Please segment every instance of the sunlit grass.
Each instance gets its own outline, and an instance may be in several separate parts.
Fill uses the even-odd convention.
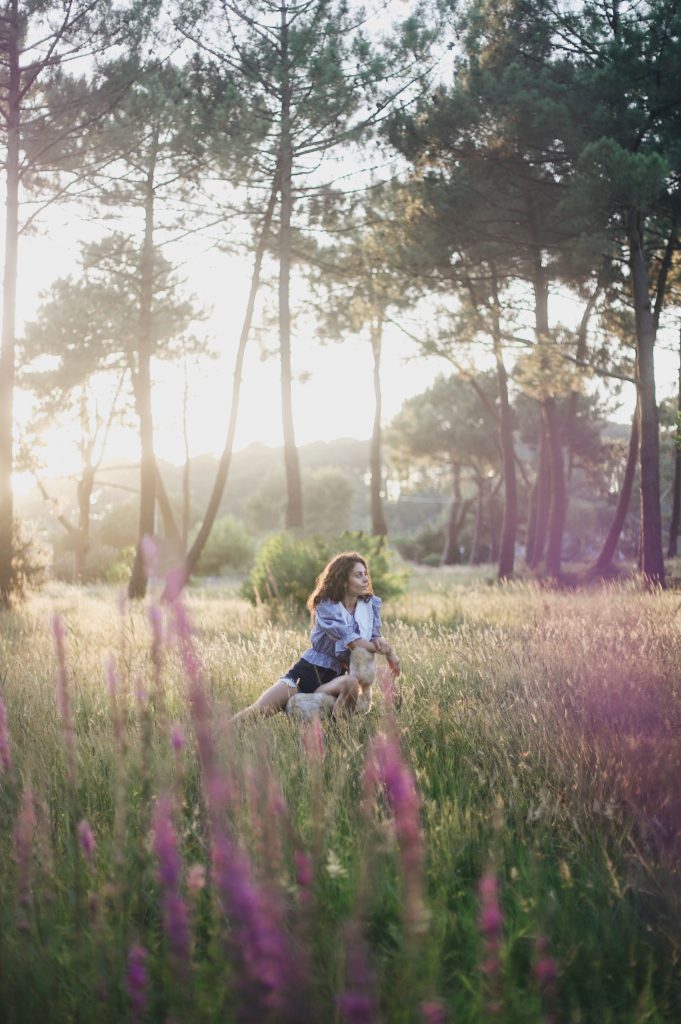
[[[211,720],[220,774],[229,781],[228,816],[250,859],[255,878],[285,904],[287,926],[306,978],[301,1020],[352,1019],[336,1000],[352,982],[348,922],[361,933],[382,1019],[407,1022],[446,1006],[451,1021],[487,1020],[493,1000],[502,1002],[495,1020],[668,1021],[678,1020],[681,900],[677,865],[681,844],[681,603],[679,593],[649,594],[633,581],[577,592],[547,590],[530,581],[498,587],[478,571],[454,569],[416,574],[409,594],[385,608],[385,630],[401,656],[403,671],[396,712],[379,697],[369,718],[342,723],[329,731],[321,765],[306,749],[304,732],[281,715],[231,733],[227,720],[293,662],[308,643],[305,619],[273,619],[239,599],[234,589],[189,591],[187,604],[211,702]],[[196,896],[191,986],[176,985],[163,930],[149,834],[153,801],[160,790],[182,791],[182,849],[185,868],[211,862],[202,785],[194,751],[189,679],[176,645],[165,639],[160,674],[152,662],[147,608],[119,608],[115,592],[54,588],[1,619],[0,691],[7,706],[15,775],[3,779],[1,1001],[7,1020],[64,1019],[97,1011],[102,1020],[122,1020],[131,1009],[125,981],[127,948],[138,940],[149,950],[149,1019],[244,1020],[221,917],[209,887]],[[365,817],[362,775],[373,736],[382,730],[398,734],[420,794],[425,850],[426,929],[412,934],[404,918],[404,873],[388,806],[381,802]],[[68,672],[78,740],[78,790],[69,796],[62,724],[55,708],[55,660],[49,619],[57,609],[66,623]],[[19,795],[29,778],[40,803],[34,850],[34,898],[25,928],[12,850]],[[503,926],[499,973],[481,971],[486,941],[480,933],[478,883],[485,871],[500,879]],[[97,844],[93,868],[79,864],[69,843],[69,807],[93,826]],[[294,860],[295,849],[310,854],[314,879],[309,900],[301,898]],[[547,947],[559,970],[556,984],[542,984],[536,960]],[[116,736],[108,684],[114,664],[123,733]],[[180,723],[188,747],[174,754],[167,739],[171,722]],[[72,889],[78,878],[86,894],[78,917]],[[290,1019],[280,1006],[271,1019]]]

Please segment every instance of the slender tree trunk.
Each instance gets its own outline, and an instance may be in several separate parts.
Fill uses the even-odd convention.
[[[460,479],[461,471],[461,466],[455,463],[452,467],[452,497],[445,532],[445,541],[441,561],[441,565],[451,565],[459,563],[459,555],[458,540],[465,516],[465,505],[461,499],[461,483]]]
[[[490,548],[489,561],[493,564],[498,562],[500,553],[499,509],[496,495],[497,489],[495,488],[489,495],[487,503],[487,514],[489,526]],[[508,578],[507,576],[502,577],[497,578]]]
[[[528,540],[526,554],[526,562],[529,568],[535,568],[541,563],[546,543],[546,537],[550,496],[550,468],[548,456],[548,447],[544,428],[542,420],[537,465],[537,472],[531,501],[530,520],[528,527]]]
[[[681,524],[681,333],[680,331],[679,346],[679,387],[677,403],[677,425],[675,439],[674,472],[672,495],[672,510],[669,529],[668,558],[675,558],[678,552],[678,542],[679,528]]]
[[[639,403],[641,523],[641,570],[651,585],[664,586],[665,572],[662,548],[662,527],[660,497],[659,453],[659,430],[655,386],[654,362],[655,324],[651,304],[647,265],[643,242],[644,224],[642,214],[631,209],[628,220],[628,228],[630,268],[636,327]]]
[[[152,314],[154,262],[154,182],[158,136],[156,129],[151,145],[150,162],[147,174],[145,198],[145,227],[141,266],[141,278],[140,327],[136,394],[140,433],[141,456],[140,467],[140,508],[138,544],[128,589],[129,599],[136,599],[144,597],[148,583],[142,543],[145,536],[154,536],[154,526],[156,467],[155,463],[151,398],[151,361],[153,328]]]
[[[593,575],[606,571],[610,566],[614,557],[630,504],[639,452],[639,416],[637,408],[632,422],[626,466],[615,513],[607,536],[600,553],[589,575]]]
[[[493,342],[499,398],[499,433],[502,456],[502,464],[504,496],[503,516],[497,577],[501,580],[510,578],[514,570],[515,549],[518,525],[517,490],[512,415],[508,392],[508,375],[504,364],[499,311],[499,302],[496,278],[493,274],[494,303],[493,308]]]
[[[567,451],[567,484],[569,489],[572,477],[575,442],[575,432],[580,392],[574,387],[568,395],[566,406],[564,426],[564,435]],[[585,362],[588,350],[587,341],[588,326],[601,288],[600,280],[585,306],[578,330],[575,357],[576,362],[579,367]],[[569,491],[565,502],[569,501]]]
[[[549,395],[541,400],[542,415],[547,442],[547,452],[550,468],[550,489],[545,564],[547,573],[554,578],[560,576],[562,543],[566,513],[566,495],[559,411],[555,397]],[[538,253],[533,283],[535,302],[535,318],[537,346],[541,347],[549,344],[548,299],[548,284],[540,253]]]
[[[160,470],[157,462],[155,462],[155,496],[163,525],[165,537],[171,541],[178,557],[183,556],[182,538],[176,522],[171,503],[168,496]]]
[[[5,42],[8,71],[7,90],[7,144],[5,162],[6,206],[2,331],[0,358],[0,607],[9,605],[13,589],[14,511],[12,485],[13,453],[13,405],[15,374],[15,333],[18,239],[19,148],[20,142],[20,81],[18,39],[19,26],[17,0],[11,0],[5,22]]]
[[[172,600],[186,584],[196,566],[215,521],[229,473],[238,414],[244,357],[251,327],[264,254],[270,235],[270,229],[279,188],[278,176],[275,176],[256,249],[249,294],[238,346],[233,376],[231,406],[226,439],[211,493],[202,523],[181,569],[165,587],[163,597],[167,600]]]
[[[279,247],[279,321],[281,376],[281,391],[285,466],[287,486],[287,503],[285,517],[286,529],[301,528],[303,524],[303,506],[301,477],[298,453],[295,442],[292,403],[290,287],[292,195],[292,148],[290,114],[291,88],[288,76],[289,51],[288,46],[288,27],[286,3],[282,2],[280,9],[281,19],[280,39],[281,43],[281,64],[283,71],[283,79],[281,87],[281,130],[279,164],[281,193]]]
[[[382,401],[380,373],[383,321],[378,315],[371,325],[371,340],[373,359],[373,376],[375,407],[374,420],[370,456],[371,490],[370,489],[371,506],[372,534],[376,536],[387,536],[387,525],[384,513],[381,492],[382,479],[381,424],[381,405]]]
[[[84,583],[86,575],[87,559],[90,546],[91,500],[94,486],[95,472],[93,467],[87,466],[77,484],[78,520],[78,526],[75,551],[75,578],[78,583]]]
[[[484,476],[479,475],[476,480],[477,491],[476,506],[476,514],[474,532],[469,555],[469,565],[474,566],[480,564],[480,549],[482,537],[484,518],[485,495],[486,489]]]

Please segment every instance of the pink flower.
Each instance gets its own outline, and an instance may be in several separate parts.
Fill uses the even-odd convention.
[[[7,723],[7,719],[6,708],[2,697],[0,697],[0,770],[6,774],[11,776],[12,768],[11,750]]]
[[[95,847],[95,839],[91,827],[87,821],[84,819],[79,822],[77,828],[77,832],[80,845],[84,858],[89,865],[92,861]]]
[[[535,964],[533,970],[533,974],[536,981],[541,987],[546,986],[551,984],[557,980],[558,974],[557,966],[555,960],[549,957],[538,960]]]
[[[200,864],[194,864],[189,868],[187,876],[187,887],[190,894],[193,898],[197,897],[200,891],[204,889],[206,884],[206,870],[204,865]]]
[[[182,863],[172,819],[172,804],[167,794],[161,794],[157,801],[153,819],[154,841],[154,851],[158,861],[158,874],[162,889],[162,899],[164,927],[172,953],[178,965],[184,970],[188,969],[190,954],[190,935],[187,909],[179,891]]]
[[[368,780],[374,779],[383,786],[393,815],[402,864],[406,927],[411,932],[423,931],[426,920],[426,910],[423,895],[423,870],[424,848],[420,817],[420,802],[412,773],[403,760],[397,740],[393,736],[381,735],[376,738],[365,767],[365,773]],[[369,783],[365,779],[365,790]]]
[[[185,737],[182,727],[179,723],[175,723],[171,726],[170,733],[170,743],[172,748],[176,753],[180,753],[185,748]]]
[[[127,963],[126,988],[131,1007],[133,1020],[137,1021],[141,1019],[146,1008],[149,978],[146,966],[146,962],[148,955],[146,949],[139,944],[133,944],[129,950]]]
[[[57,705],[62,721],[62,727],[67,756],[69,782],[71,786],[76,786],[76,766],[75,729],[71,709],[66,665],[65,646],[65,634],[62,618],[58,615],[54,615],[52,622],[57,658],[56,685]]]
[[[422,1002],[420,1007],[422,1017],[424,1024],[446,1024],[447,1016],[446,1010],[443,1004],[438,999],[430,999]]]

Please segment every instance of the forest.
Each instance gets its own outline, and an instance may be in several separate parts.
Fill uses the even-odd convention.
[[[578,579],[602,575],[624,557],[654,586],[665,583],[665,558],[677,552],[680,506],[678,350],[678,15],[674,3],[452,5],[269,4],[8,4],[2,27],[6,211],[0,420],[0,592],[6,605],[43,571],[82,581],[130,572],[129,596],[144,596],[147,580],[139,543],[145,535],[161,536],[189,579],[218,519],[236,510],[253,547],[272,529],[333,533],[313,505],[306,514],[293,393],[312,346],[365,339],[373,375],[374,426],[363,474],[337,480],[341,527],[394,537],[405,556],[437,564],[496,562],[500,579],[511,578],[520,561],[532,574],[561,581],[565,562],[579,562]],[[281,409],[263,408],[262,419],[281,416],[282,457],[253,488],[255,507],[241,502],[231,468],[246,350],[267,344],[279,368]],[[57,214],[82,227],[75,264],[45,288],[23,325],[16,317],[23,240],[58,223]],[[190,373],[228,343],[231,368],[219,406],[206,411],[225,439],[208,484],[188,449]],[[182,242],[197,235],[224,260],[224,276],[249,268],[220,338],[201,330],[206,302],[186,289]],[[398,334],[409,341],[414,359],[433,363],[432,385],[384,422],[380,357]],[[175,416],[180,464],[160,467],[153,393],[168,362],[185,374]],[[138,471],[121,476],[114,435],[122,427],[137,433]],[[62,474],[47,441],[58,431],[70,452]],[[32,501],[18,502],[11,482],[18,472],[33,481]],[[126,526],[112,544],[98,539],[118,509]],[[15,391],[28,398],[30,414],[17,421]],[[257,518],[263,501],[279,511]]]
[[[9,1024],[533,1024],[676,1024],[681,1018],[681,634],[679,614],[681,483],[681,10],[677,0],[2,0],[0,7],[0,168],[5,192],[0,380],[0,1020]]]

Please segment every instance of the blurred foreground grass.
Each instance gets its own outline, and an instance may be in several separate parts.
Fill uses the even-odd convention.
[[[403,661],[397,709],[379,697],[369,717],[329,728],[321,762],[311,752],[309,733],[280,716],[230,732],[227,719],[285,670],[308,645],[304,620],[268,617],[224,589],[191,590],[186,601],[210,701],[211,725],[230,829],[247,855],[262,899],[277,908],[300,968],[299,995],[283,1005],[265,991],[241,993],[238,954],[230,951],[237,924],[216,907],[215,884],[192,885],[211,861],[205,786],[194,749],[188,677],[176,646],[166,637],[154,662],[147,608],[121,608],[115,592],[53,588],[0,619],[0,693],[6,705],[13,764],[2,780],[0,1003],[3,1021],[125,1020],[293,1020],[667,1022],[681,1020],[681,672],[681,602],[679,593],[648,594],[630,582],[575,592],[550,591],[529,582],[499,586],[463,569],[417,573],[408,594],[385,608],[385,630]],[[397,812],[381,797],[368,811],[363,776],[368,748],[377,732],[396,733],[420,795],[425,857],[422,879],[408,880]],[[164,791],[175,795],[182,864],[178,895],[185,902],[193,936],[189,962],[180,970],[166,919],[153,839],[155,798]],[[65,623],[69,688],[75,723],[77,779],[69,778],[68,739],[55,703],[55,659],[50,617],[60,611]],[[499,880],[503,924],[498,966],[488,958],[477,884],[485,873]],[[418,928],[404,910],[411,884],[423,884],[426,916]],[[34,795],[30,858],[22,854],[21,829],[28,785]],[[132,947],[146,950],[137,1003],[129,958]],[[85,819],[97,843],[91,861],[78,845],[77,824]],[[174,751],[168,739],[172,722],[188,741]],[[310,880],[301,880],[300,852],[309,856]],[[537,966],[550,958],[558,970],[556,981]],[[345,998],[365,986],[364,1002]],[[358,980],[357,958],[366,966],[364,982]]]

